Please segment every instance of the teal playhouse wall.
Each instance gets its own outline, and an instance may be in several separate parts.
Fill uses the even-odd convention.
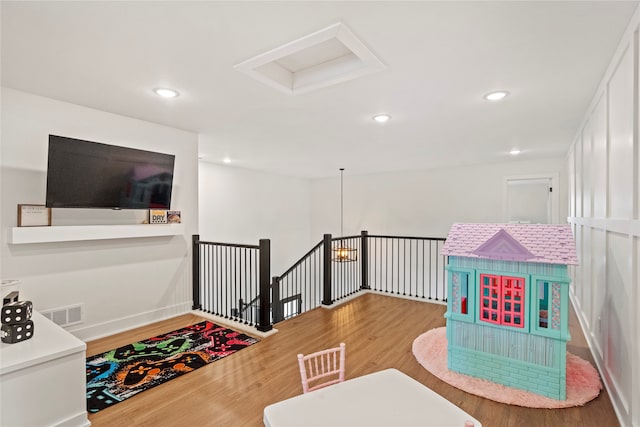
[[[447,272],[448,280],[447,313],[448,369],[560,400],[566,399],[566,344],[570,339],[568,328],[569,292],[570,280],[567,265],[577,265],[575,246],[570,226],[560,225],[529,224],[453,224],[441,253],[448,256]]]

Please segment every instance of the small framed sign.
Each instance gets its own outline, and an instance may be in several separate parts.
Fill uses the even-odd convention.
[[[51,209],[43,205],[23,204],[18,204],[18,227],[43,226],[51,226]]]
[[[150,210],[149,213],[149,223],[152,224],[166,224],[167,222],[167,211],[165,210]]]

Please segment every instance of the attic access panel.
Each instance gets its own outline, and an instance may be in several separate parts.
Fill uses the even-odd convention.
[[[288,94],[296,95],[343,82],[385,69],[385,65],[342,23],[338,23],[321,30],[254,57],[234,66],[238,70],[269,86]]]

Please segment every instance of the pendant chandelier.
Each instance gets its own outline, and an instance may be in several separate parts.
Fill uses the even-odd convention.
[[[341,263],[346,262],[352,262],[357,261],[357,249],[349,247],[346,243],[344,239],[341,239],[338,246],[332,249],[333,253],[332,261]],[[340,207],[341,222],[340,229],[341,237],[344,237],[343,226],[343,176],[344,168],[340,168],[340,196],[341,194]]]

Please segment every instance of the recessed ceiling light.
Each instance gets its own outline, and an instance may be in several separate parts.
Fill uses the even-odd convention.
[[[175,90],[166,88],[154,88],[153,91],[156,95],[166,98],[174,98],[178,96],[179,96],[179,92]]]
[[[518,149],[513,149],[508,153],[515,156],[516,155],[520,154],[522,152]]]
[[[482,97],[486,100],[493,101],[497,101],[501,100],[510,94],[509,93],[508,91],[495,91],[497,92],[492,92],[487,94]]]
[[[229,157],[225,157],[223,160],[223,162],[229,164],[227,163],[231,163],[231,159]]]
[[[373,116],[373,120],[374,120],[379,123],[384,123],[390,120],[391,118],[391,116],[387,114],[381,114]]]

